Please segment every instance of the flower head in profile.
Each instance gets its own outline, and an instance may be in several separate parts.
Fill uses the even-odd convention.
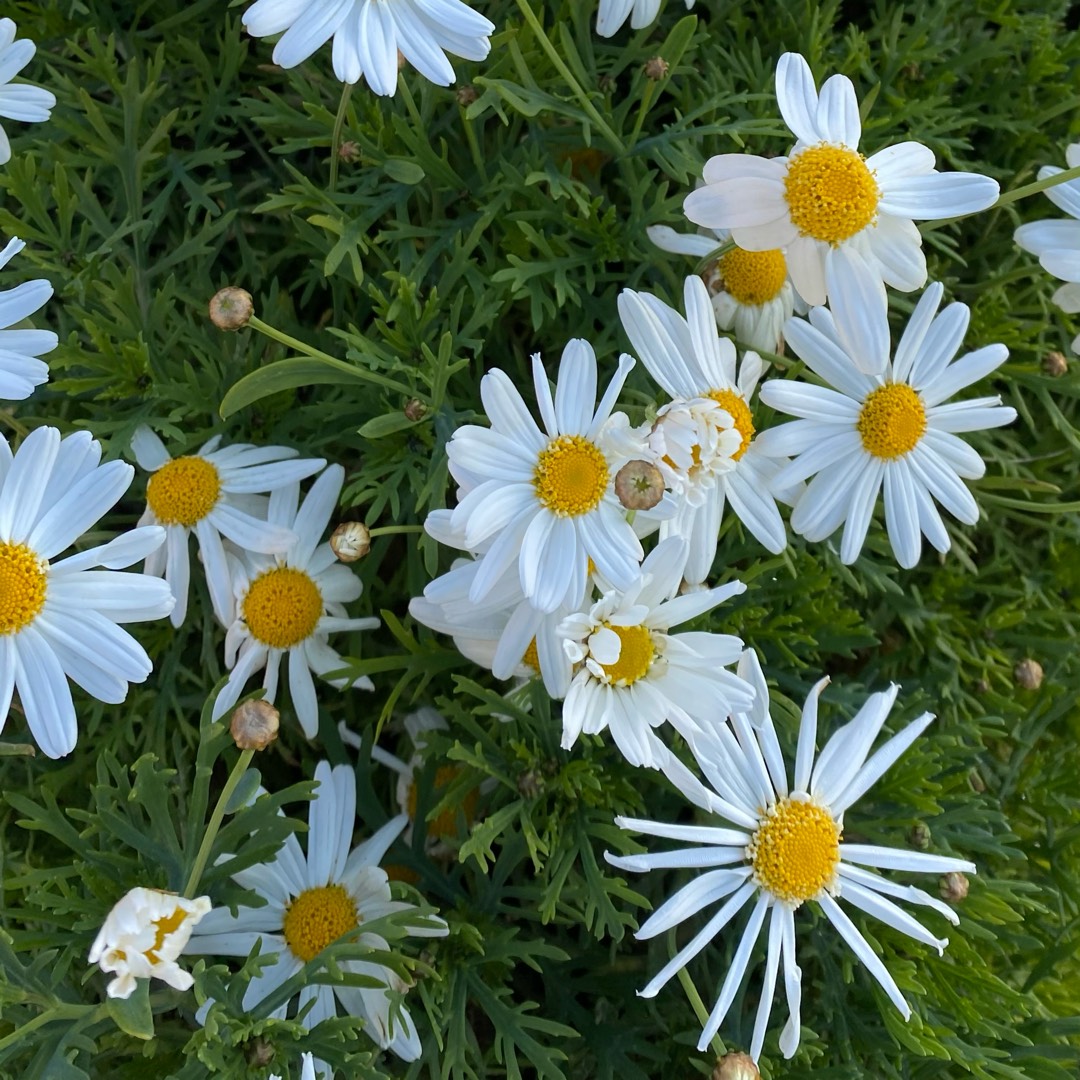
[[[450,517],[450,525],[471,551],[484,547],[484,558],[470,589],[470,599],[478,603],[493,590],[507,568],[516,564],[523,594],[538,611],[550,614],[561,606],[576,607],[584,599],[589,560],[613,583],[626,586],[636,576],[643,551],[612,486],[621,462],[603,440],[603,430],[634,360],[622,355],[616,374],[597,405],[597,366],[590,344],[579,339],[569,342],[562,355],[554,399],[539,354],[532,361],[535,390],[544,431],[537,426],[507,374],[496,368],[485,375],[479,388],[491,428],[469,425],[457,429],[447,446],[450,470],[465,491]]]
[[[697,845],[675,851],[607,858],[611,864],[628,871],[683,867],[702,871],[656,910],[635,935],[646,940],[666,931],[714,904],[721,904],[702,929],[650,980],[640,995],[651,998],[748,906],[751,911],[697,1048],[703,1051],[720,1027],[734,1000],[763,927],[767,924],[766,968],[749,1053],[755,1060],[760,1058],[781,966],[789,1017],[778,1042],[784,1056],[790,1058],[800,1043],[801,977],[795,950],[795,914],[804,903],[815,903],[906,1019],[912,1011],[886,967],[843,908],[840,901],[941,952],[946,945],[890,897],[931,908],[955,924],[959,919],[948,905],[918,889],[879,875],[877,869],[930,873],[975,872],[970,862],[938,855],[843,841],[844,815],[918,738],[934,718],[927,712],[869,754],[897,696],[898,686],[870,696],[854,718],[835,732],[815,759],[818,699],[829,679],[823,679],[811,690],[803,709],[793,774],[787,770],[769,710],[767,686],[754,653],[746,651],[739,672],[758,687],[754,707],[694,739],[692,749],[708,785],[674,758],[664,772],[688,799],[711,816],[707,824],[678,824],[619,818],[621,828]]]
[[[30,62],[36,51],[36,44],[26,39],[16,40],[17,25],[9,18],[1,18],[0,23],[0,117],[26,122],[37,122],[49,120],[51,110],[56,104],[56,98],[50,91],[28,84],[14,84],[10,81]],[[11,149],[7,133],[0,126],[0,165],[6,164],[11,159]]]
[[[1054,293],[1053,302],[1068,315],[1080,312],[1080,180],[1072,180],[1046,190],[1045,195],[1060,209],[1069,215],[1069,219],[1050,219],[1023,224],[1015,230],[1014,239],[1021,248],[1037,256],[1043,269],[1066,283]],[[1066,149],[1066,162],[1069,169],[1080,167],[1080,143],[1074,143]],[[1043,166],[1038,172],[1038,180],[1044,180],[1063,171],[1057,166]],[[1072,342],[1073,352],[1080,352],[1080,334]]]
[[[59,340],[53,331],[34,329],[9,329],[39,310],[53,295],[52,285],[44,279],[37,279],[0,292],[0,399],[20,400],[29,396],[37,386],[47,381],[49,374],[48,365],[38,357],[55,348]],[[14,237],[0,252],[0,268],[4,267],[26,244]]]
[[[568,616],[559,628],[567,654],[577,667],[563,706],[563,749],[570,749],[581,733],[596,734],[606,729],[631,765],[659,768],[669,755],[655,732],[667,721],[685,737],[735,709],[748,709],[753,701],[753,687],[725,668],[737,662],[744,643],[732,635],[698,632],[671,634],[671,628],[704,614],[746,588],[740,581],[717,588],[678,596],[687,550],[686,542],[675,536],[659,543],[642,564],[640,576],[625,590],[609,590],[586,612]]]
[[[656,19],[663,0],[600,0],[596,23],[596,32],[603,37],[611,37],[620,29],[629,17],[631,27],[636,30],[647,27]],[[685,5],[688,10],[694,7],[695,0],[685,0]]]
[[[258,0],[245,11],[242,21],[249,33],[258,38],[283,33],[274,48],[273,61],[284,68],[296,67],[333,38],[332,59],[334,73],[343,83],[354,84],[362,77],[376,94],[390,96],[396,92],[400,55],[431,82],[448,87],[456,77],[446,53],[476,62],[486,59],[495,25],[461,0],[289,0]]]
[[[769,159],[749,154],[726,154],[713,157],[704,166],[704,185],[686,197],[683,210],[694,224],[728,230],[738,246],[752,252],[783,248],[795,287],[808,304],[819,305],[827,301],[826,265],[835,261],[843,274],[848,251],[858,251],[871,269],[878,289],[886,284],[905,292],[923,287],[928,273],[915,220],[947,218],[986,209],[998,198],[997,182],[978,174],[937,172],[933,152],[918,142],[896,143],[866,158],[859,150],[861,119],[853,85],[845,75],[834,75],[823,84],[819,97],[808,62],[798,53],[786,53],[778,61],[775,89],[781,114],[798,141],[787,156]]]
[[[190,900],[169,892],[139,886],[131,890],[111,909],[91,948],[88,959],[91,964],[98,964],[102,971],[115,975],[106,988],[109,998],[127,998],[135,991],[138,979],[159,978],[177,990],[186,991],[193,985],[193,976],[176,964],[194,928],[211,909],[210,899],[206,896]]]
[[[244,551],[264,553],[283,552],[294,539],[291,532],[264,520],[265,501],[253,493],[268,493],[309,477],[325,466],[325,459],[299,459],[294,449],[237,444],[221,447],[221,436],[214,436],[195,454],[172,458],[156,434],[141,426],[132,438],[132,448],[139,466],[152,474],[147,482],[147,507],[139,523],[164,525],[168,542],[146,565],[146,573],[165,577],[176,599],[171,622],[178,628],[186,616],[190,577],[189,534],[196,533],[215,616],[227,627],[234,618],[232,589],[222,537],[228,539]]]
[[[794,458],[779,472],[777,483],[794,484],[815,477],[800,496],[791,517],[791,528],[812,541],[824,540],[843,524],[841,559],[853,563],[862,549],[880,491],[884,490],[885,523],[894,554],[902,567],[910,568],[918,562],[923,534],[940,553],[948,551],[951,543],[935,502],[966,525],[974,524],[980,516],[977,503],[961,479],[977,479],[986,471],[982,458],[957,434],[1009,424],[1017,415],[996,396],[948,402],[954,394],[992,373],[1009,356],[1004,344],[988,345],[954,360],[968,326],[969,308],[957,302],[938,312],[944,289],[934,282],[921,297],[890,360],[886,303],[869,303],[859,314],[852,304],[845,319],[823,307],[812,309],[809,322],[793,318],[786,326],[787,341],[811,371],[829,385],[820,386],[796,380],[770,381],[761,388],[761,399],[771,407],[799,418],[763,433],[762,441],[770,452]],[[865,374],[857,368],[854,357],[881,348],[886,358],[881,374]]]
[[[16,690],[27,725],[42,751],[52,759],[66,755],[76,746],[78,726],[68,679],[99,700],[116,705],[126,698],[129,683],[143,683],[153,666],[143,647],[118,625],[166,617],[174,603],[167,584],[135,573],[117,572],[147,557],[165,541],[162,528],[136,528],[103,545],[58,558],[103,516],[127,491],[135,470],[119,460],[101,464],[101,447],[85,430],[62,438],[58,429],[43,427],[30,433],[13,456],[6,441],[0,436],[0,730],[6,720]]]
[[[236,615],[226,634],[225,657],[231,675],[214,703],[214,717],[221,717],[239,699],[249,678],[258,670],[265,669],[263,684],[267,701],[275,701],[282,661],[286,660],[293,707],[308,738],[314,738],[318,729],[318,706],[312,673],[325,677],[344,666],[341,656],[328,644],[329,633],[370,629],[379,625],[378,618],[350,618],[343,605],[361,596],[362,582],[348,566],[339,562],[328,542],[319,543],[335,509],[344,479],[344,469],[333,464],[317,479],[299,507],[299,484],[274,490],[269,501],[269,526],[294,538],[286,550],[275,557],[247,553],[240,559],[231,559]],[[374,689],[370,679],[365,676],[352,680],[336,677],[328,679],[334,686]]]
[[[207,916],[184,950],[188,954],[247,957],[257,940],[263,955],[274,954],[277,959],[249,983],[243,999],[243,1009],[252,1009],[343,935],[352,934],[356,942],[376,950],[388,950],[388,943],[381,935],[360,929],[367,923],[396,912],[417,911],[419,916],[409,932],[418,937],[444,937],[448,931],[442,920],[422,916],[413,905],[392,900],[387,875],[378,864],[407,824],[406,814],[398,815],[353,849],[351,845],[356,816],[355,776],[350,768],[320,762],[314,775],[319,785],[310,806],[306,856],[295,836],[291,834],[272,862],[236,871],[232,879],[267,901],[260,907],[240,906],[235,916],[222,907]],[[406,1008],[396,1009],[392,1020],[390,991],[402,992],[408,987],[394,971],[374,961],[350,959],[337,962],[344,972],[378,980],[376,987],[308,983],[299,991],[299,1009],[312,1005],[301,1021],[309,1029],[336,1015],[338,1002],[348,1015],[361,1019],[368,1034],[380,1046],[411,1062],[420,1056],[421,1042]],[[279,1017],[287,1012],[288,1002],[272,1014]]]

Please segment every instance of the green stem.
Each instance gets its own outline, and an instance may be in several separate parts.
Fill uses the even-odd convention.
[[[329,191],[333,193],[336,189],[340,160],[341,137],[347,108],[354,84],[344,83],[332,135]]]
[[[212,814],[187,882],[183,895],[189,899],[194,898],[224,816],[226,808],[236,788],[247,769],[255,752],[254,750],[243,750],[227,780]]]
[[[408,533],[423,533],[425,530],[423,525],[401,525],[399,526],[385,526],[369,530],[369,536],[373,538],[378,536]]]
[[[648,79],[642,96],[634,128],[631,135],[629,144],[631,148],[635,147],[640,134],[646,117],[650,108],[658,86],[658,82],[652,79]]]
[[[483,158],[473,122],[466,115],[466,107],[459,107],[463,126],[475,168],[486,184],[488,180],[488,176],[486,164]]]
[[[710,1013],[699,994],[693,981],[685,967],[681,967],[677,973],[679,980],[699,1022],[703,1028],[708,1021]],[[728,1051],[718,1035],[714,1035],[711,1041],[711,1045],[718,1058]],[[669,952],[674,955],[676,947],[675,931],[674,927],[668,934]]]
[[[263,321],[256,316],[251,316],[247,324],[251,328],[280,343],[303,354],[319,360],[328,361],[334,364],[341,364],[338,359],[329,355],[298,339],[290,336]]]
[[[1077,166],[1002,194],[992,208],[997,209],[1034,194],[1040,193],[1058,185],[1080,178],[1080,166]]]
[[[572,91],[586,113],[618,153],[625,153],[625,147],[618,135],[603,118],[592,103],[548,37],[527,0],[517,0],[518,6],[549,58]]]
[[[398,86],[416,130],[425,130],[427,126],[423,121],[410,90],[409,86],[404,78],[399,78]]]

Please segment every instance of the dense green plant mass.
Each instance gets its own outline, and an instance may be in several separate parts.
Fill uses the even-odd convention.
[[[451,931],[419,949],[389,917],[385,962],[417,982],[408,996],[426,1051],[412,1066],[378,1053],[350,1019],[304,1028],[240,1004],[259,957],[232,966],[193,960],[195,994],[164,988],[106,1005],[85,953],[119,891],[141,884],[181,891],[236,753],[203,706],[223,673],[222,638],[198,573],[186,625],[139,628],[156,671],[118,707],[78,697],[79,748],[60,762],[21,755],[26,727],[13,711],[1,745],[4,892],[0,942],[0,1075],[28,1079],[299,1075],[299,1049],[312,1050],[349,1076],[649,1078],[709,1073],[713,1060],[694,1051],[702,1020],[674,981],[653,1001],[634,995],[675,951],[674,934],[637,944],[631,933],[686,878],[683,871],[624,876],[602,857],[642,849],[613,817],[690,818],[683,799],[655,772],[630,769],[607,738],[561,751],[551,703],[537,681],[512,693],[407,616],[407,604],[452,558],[415,527],[454,499],[443,446],[456,428],[481,416],[480,376],[500,366],[530,398],[529,355],[554,362],[568,338],[588,337],[607,376],[628,346],[615,307],[621,288],[646,289],[677,305],[690,260],[655,249],[644,230],[655,223],[687,231],[680,205],[712,153],[786,153],[789,137],[776,112],[772,73],[782,51],[801,51],[818,74],[848,73],[865,103],[864,150],[914,138],[932,148],[941,167],[978,171],[1018,188],[1080,136],[1080,41],[1069,2],[814,3],[669,2],[652,28],[596,38],[593,2],[533,0],[547,41],[527,25],[518,0],[478,4],[498,28],[486,64],[457,63],[459,86],[440,89],[405,68],[397,97],[377,98],[361,83],[343,97],[325,49],[291,72],[270,64],[270,45],[243,33],[236,4],[69,2],[8,11],[39,50],[31,76],[59,98],[50,124],[10,128],[15,154],[0,174],[0,232],[26,239],[22,271],[50,279],[57,292],[41,321],[61,335],[48,386],[0,413],[0,430],[10,442],[43,423],[93,432],[111,457],[128,458],[135,428],[148,423],[178,455],[222,431],[228,440],[289,445],[346,467],[341,517],[386,529],[355,569],[365,585],[355,613],[382,615],[382,627],[342,642],[353,675],[370,674],[376,690],[322,694],[319,743],[307,743],[285,699],[280,740],[254,760],[273,801],[233,805],[212,851],[262,861],[303,818],[315,761],[356,762],[337,725],[360,734],[359,812],[365,836],[395,813],[393,775],[367,758],[373,742],[411,755],[399,718],[420,704],[435,704],[449,727],[429,738],[413,837],[390,852]],[[1051,204],[1038,195],[964,220],[922,227],[932,278],[973,309],[966,347],[1003,341],[1011,354],[989,388],[1020,413],[1012,427],[971,437],[989,470],[973,487],[983,515],[975,528],[948,523],[954,550],[900,571],[879,528],[855,566],[844,567],[832,545],[792,538],[785,554],[770,557],[730,515],[723,526],[714,581],[746,580],[748,591],[698,624],[741,636],[762,655],[784,751],[793,753],[800,702],[822,673],[833,677],[822,716],[826,734],[892,680],[904,687],[889,731],[929,708],[937,722],[845,819],[846,839],[955,854],[979,863],[944,957],[877,922],[856,917],[916,1010],[906,1024],[829,926],[806,906],[796,916],[803,978],[802,1045],[786,1063],[769,1032],[763,1077],[1066,1080],[1080,1070],[1080,658],[1077,653],[1080,378],[1043,365],[1077,330],[1049,301],[1055,284],[1011,239],[1016,224],[1048,215]],[[208,298],[227,283],[248,289],[262,321],[326,355],[316,360],[251,329],[225,334],[205,317]],[[690,966],[690,992],[710,1007],[738,939],[721,938]],[[721,1030],[729,1049],[748,1046],[760,987],[759,962]],[[456,859],[429,858],[423,821],[449,812],[460,830]],[[633,421],[645,420],[656,394],[640,366],[623,394]],[[94,537],[130,528],[142,510],[143,477]],[[358,945],[339,944],[312,965],[307,977],[333,981]],[[245,896],[211,860],[202,885],[223,905]],[[1046,672],[1038,689],[1021,686],[1013,668],[1030,657]],[[897,328],[915,300],[891,296]],[[657,55],[671,66],[658,81],[643,69]],[[194,1009],[209,997],[219,1002],[201,1027]],[[461,770],[441,788],[434,773],[449,762]],[[479,791],[472,821],[461,809]]]

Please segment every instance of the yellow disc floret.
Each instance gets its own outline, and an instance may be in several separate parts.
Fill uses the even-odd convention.
[[[919,394],[910,386],[904,383],[892,383],[878,387],[867,396],[860,411],[857,426],[864,448],[875,457],[888,460],[899,457],[911,451],[918,443],[926,431],[926,411]]]
[[[739,448],[732,456],[733,460],[739,460],[749,447],[755,433],[755,429],[750,409],[744,398],[737,391],[730,389],[710,390],[707,396],[718,404],[731,415],[735,429],[742,435],[742,442]]]
[[[155,940],[151,947],[145,950],[143,954],[150,963],[155,964],[159,962],[160,958],[158,954],[164,945],[167,937],[179,929],[188,917],[189,913],[178,905],[173,912],[154,921],[153,925],[155,929]]]
[[[328,885],[304,890],[287,906],[283,926],[283,935],[288,948],[297,958],[306,963],[341,936],[358,926],[360,921],[355,901],[341,885]]]
[[[834,881],[840,857],[839,846],[841,829],[828,810],[812,802],[783,798],[766,811],[746,850],[747,857],[753,868],[753,879],[764,889],[783,902],[796,906],[817,896]]]
[[[578,516],[596,509],[609,484],[609,471],[607,461],[601,450],[594,443],[580,435],[563,435],[552,440],[538,456],[533,481],[539,500],[552,512],[561,516]]]
[[[446,810],[427,822],[427,832],[429,836],[445,839],[452,838],[458,835],[457,817],[457,806]],[[433,787],[436,801],[441,797],[441,790],[463,773],[460,767],[448,765],[439,767],[436,771]],[[474,819],[478,796],[477,790],[473,788],[466,792],[459,805],[467,825]],[[411,820],[415,819],[418,800],[416,779],[409,784],[406,796],[406,810]]]
[[[787,278],[786,260],[781,250],[749,251],[736,247],[723,255],[718,262],[718,269],[724,288],[735,300],[744,305],[757,306],[772,300],[779,294]]]
[[[880,193],[875,177],[867,166],[862,155],[846,147],[822,144],[807,149],[790,159],[785,178],[785,197],[792,222],[802,235],[834,245],[845,241],[875,221]]]
[[[0,542],[0,635],[17,633],[32,622],[42,610],[45,601],[47,581],[47,563],[26,545]]]
[[[537,643],[535,636],[530,641],[522,658],[522,664],[538,674],[540,673],[540,666]]]
[[[218,469],[210,462],[198,456],[186,456],[169,461],[150,477],[147,487],[147,502],[159,522],[165,525],[193,526],[208,515],[217,503],[222,488]]]
[[[252,581],[242,605],[244,619],[252,635],[262,643],[272,648],[287,649],[298,644],[312,635],[324,610],[322,595],[316,584],[306,572],[288,567],[278,567],[265,572]]]
[[[646,626],[621,626],[605,624],[606,628],[615,633],[620,638],[621,648],[619,658],[615,663],[601,666],[609,680],[616,686],[630,686],[645,675],[655,659],[656,651],[650,631]]]

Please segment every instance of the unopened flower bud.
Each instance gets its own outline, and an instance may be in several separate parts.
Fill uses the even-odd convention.
[[[986,791],[986,784],[980,773],[977,769],[972,769],[969,775],[969,782],[972,789],[977,793],[982,793]]]
[[[230,732],[238,748],[242,750],[263,750],[277,738],[280,715],[277,709],[268,701],[260,699],[244,702],[233,711],[230,723]]]
[[[341,562],[350,563],[358,560],[368,554],[371,544],[370,532],[362,522],[343,522],[337,526],[331,536],[329,543],[335,555]]]
[[[525,798],[534,798],[540,793],[542,786],[542,782],[540,774],[534,769],[530,769],[520,774],[517,780],[517,787],[520,794]]]
[[[240,287],[230,286],[220,290],[214,295],[209,304],[210,317],[215,326],[222,330],[235,331],[246,325],[253,314],[253,302],[250,293]]]
[[[276,1056],[273,1044],[260,1036],[252,1039],[245,1044],[245,1054],[248,1065],[252,1068],[261,1069],[271,1064]]]
[[[925,850],[930,846],[931,832],[928,826],[922,822],[916,822],[909,831],[907,839],[909,846],[918,850]]]
[[[660,56],[656,56],[649,59],[644,66],[644,72],[647,78],[653,81],[658,81],[667,76],[670,66],[668,62]]]
[[[760,1073],[752,1058],[747,1054],[739,1052],[731,1052],[718,1059],[710,1080],[760,1080]]]
[[[338,156],[341,161],[350,164],[356,163],[361,157],[361,151],[358,143],[353,140],[343,140],[338,146]]]
[[[967,897],[969,889],[969,880],[965,874],[958,872],[949,872],[941,877],[939,881],[939,892],[942,898],[953,905],[962,901]]]
[[[614,486],[615,492],[621,504],[626,508],[632,510],[647,510],[656,506],[662,499],[664,492],[664,480],[659,470],[655,465],[643,460],[632,460],[623,466],[616,475]]]
[[[1043,668],[1039,662],[1027,657],[1015,666],[1013,674],[1015,683],[1022,688],[1029,690],[1036,690],[1040,688],[1044,675]]]
[[[413,422],[421,421],[427,414],[427,406],[420,399],[414,398],[408,401],[405,406],[403,411],[406,418]]]
[[[1042,361],[1042,368],[1045,373],[1052,377],[1060,377],[1066,374],[1068,370],[1068,362],[1066,356],[1061,352],[1056,350],[1052,350],[1045,355]]]
[[[458,103],[461,107],[467,107],[473,103],[478,99],[479,95],[476,89],[472,85],[466,84],[458,88],[455,95]]]

